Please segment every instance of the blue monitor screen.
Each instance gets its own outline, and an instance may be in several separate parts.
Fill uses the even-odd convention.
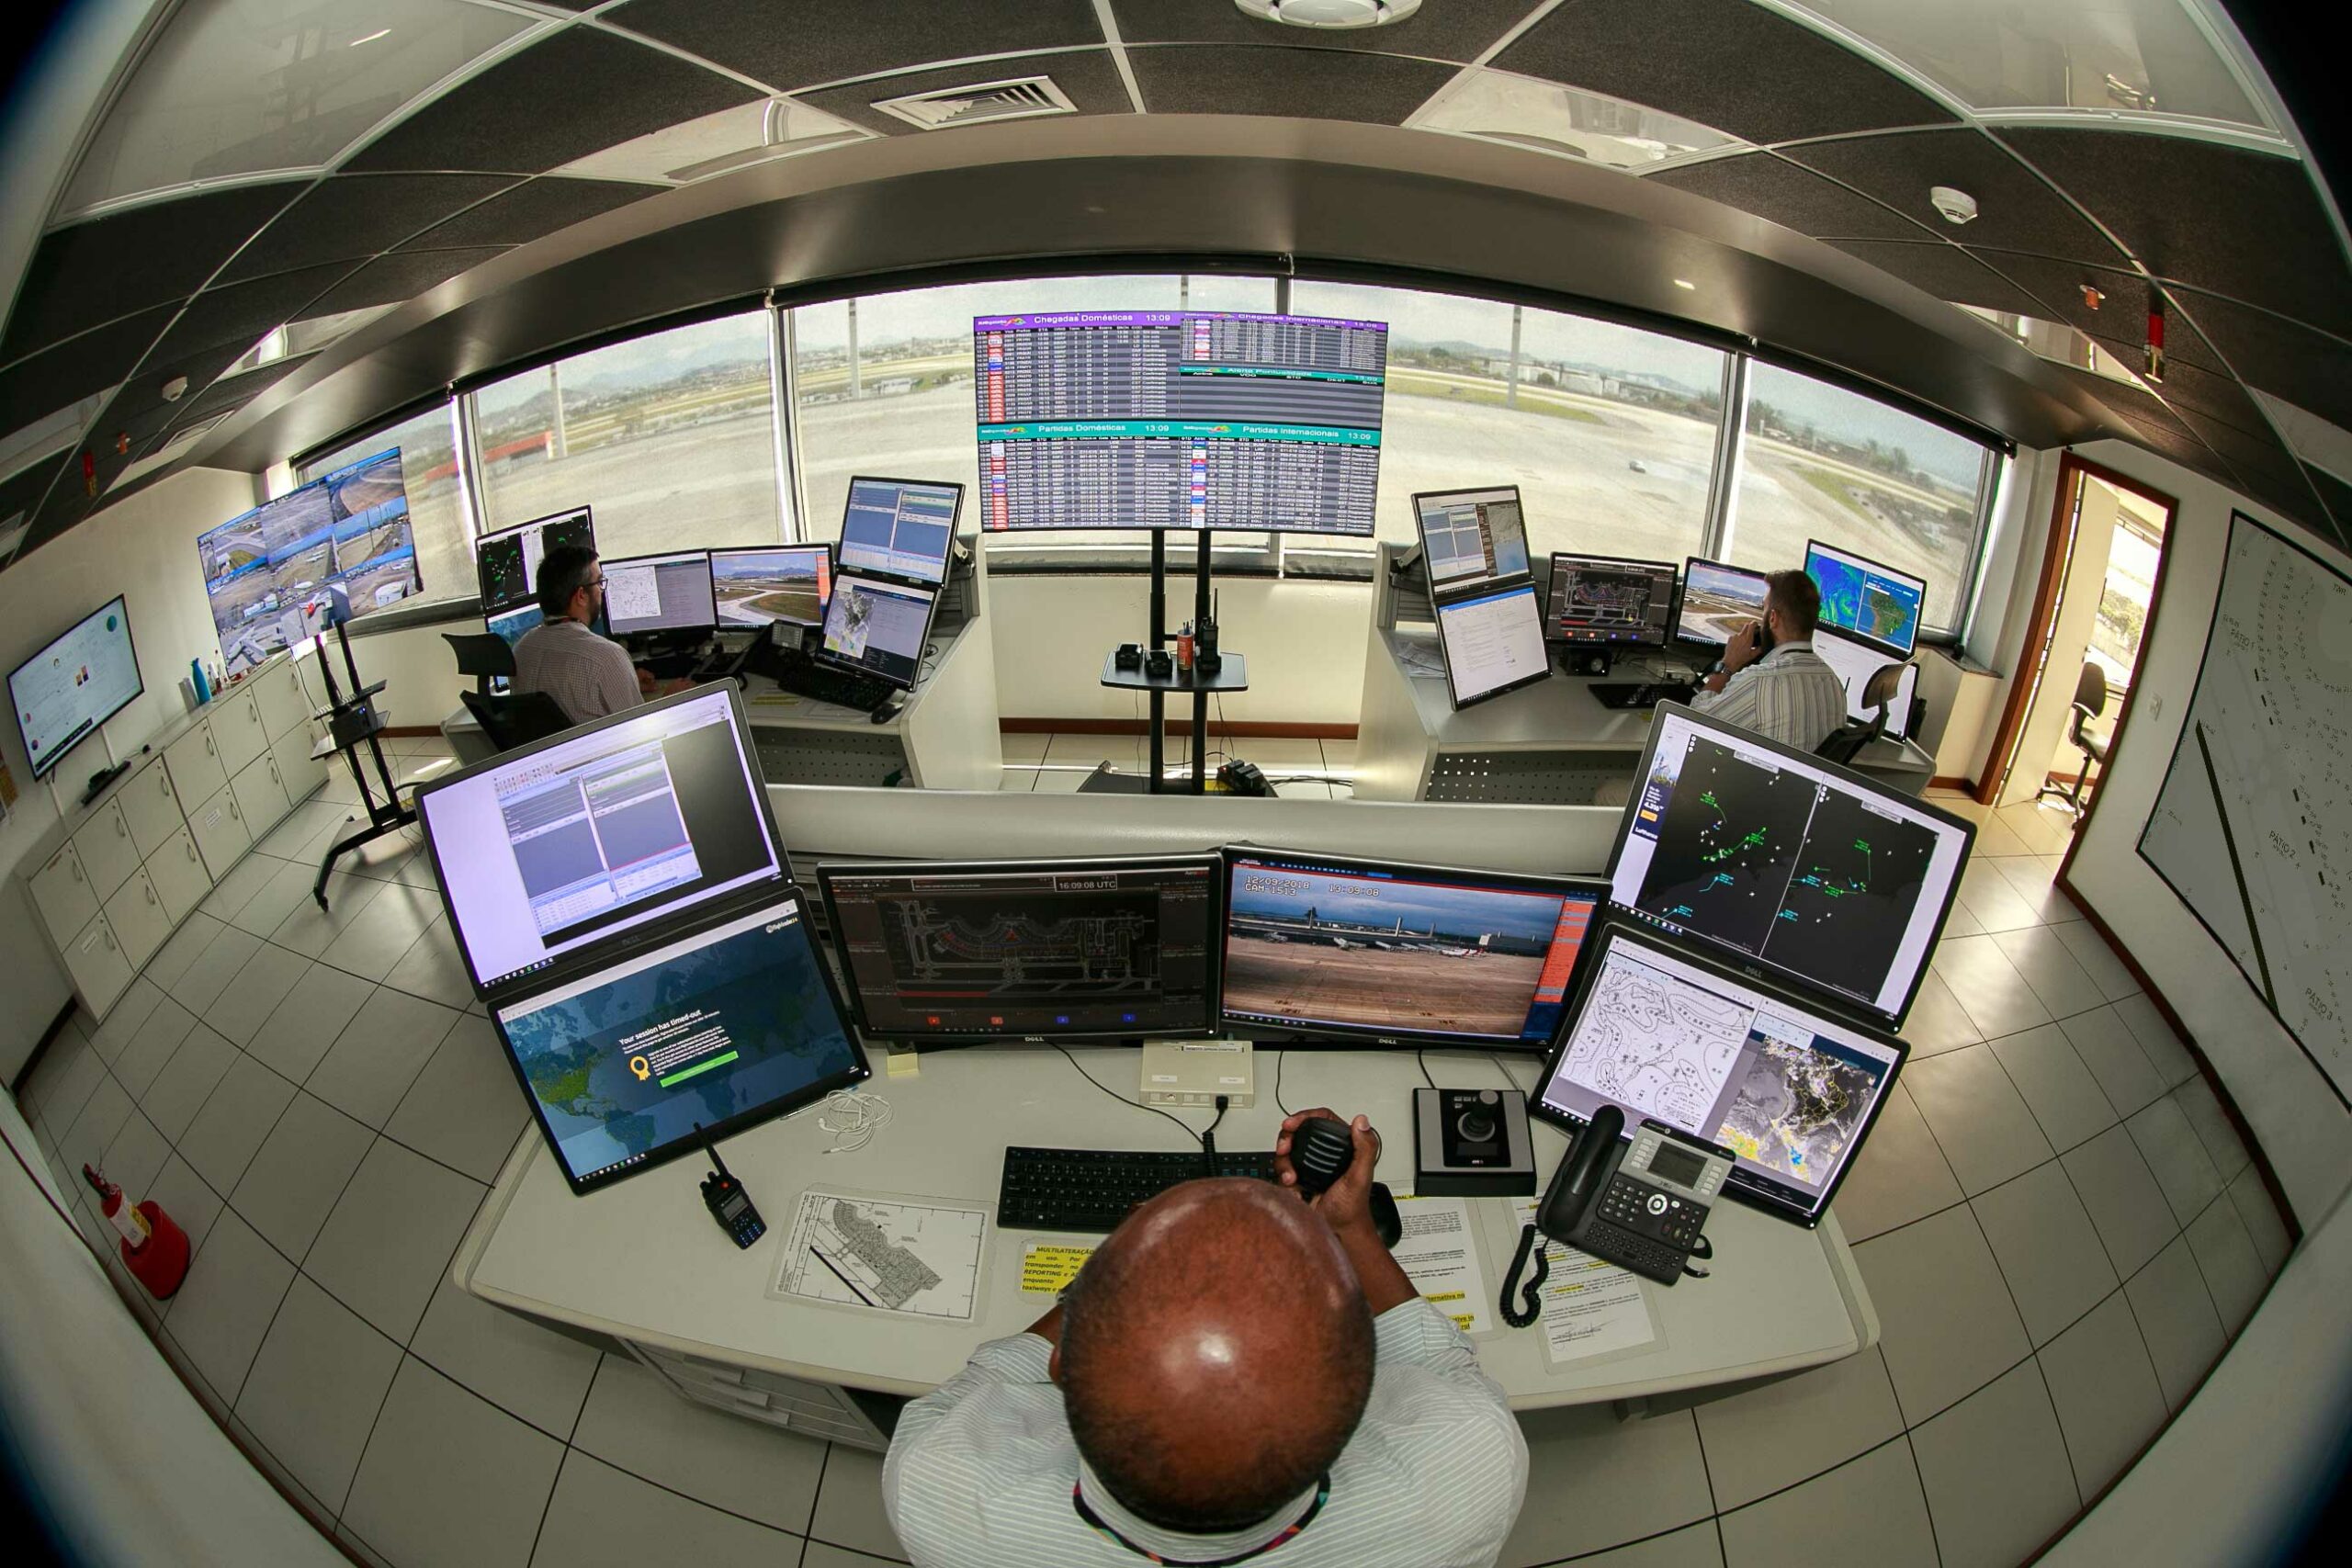
[[[1926,584],[1925,581],[1818,541],[1809,541],[1804,569],[1820,592],[1820,623],[1849,633],[1905,658],[1914,651],[1919,632]]]
[[[861,570],[934,584],[942,581],[964,491],[960,484],[922,482],[859,477],[852,479],[841,536],[839,565],[845,570]]]

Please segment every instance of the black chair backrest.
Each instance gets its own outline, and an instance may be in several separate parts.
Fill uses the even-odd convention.
[[[460,692],[461,700],[481,725],[494,748],[503,752],[572,728],[572,723],[551,696],[542,693],[514,694],[503,696],[490,696],[471,692]]]
[[[493,678],[512,678],[516,672],[513,649],[504,638],[494,634],[445,634],[444,637],[453,649],[459,674],[475,678],[475,692],[487,693],[487,682]]]
[[[2075,706],[2087,710],[2087,716],[2096,717],[2103,714],[2108,700],[2109,689],[2103,666],[2095,660],[2086,660],[2079,676],[2074,700]]]
[[[1849,721],[1835,730],[1815,749],[1815,755],[1839,764],[1850,764],[1863,748],[1882,734],[1883,727],[1883,710],[1867,723]]]

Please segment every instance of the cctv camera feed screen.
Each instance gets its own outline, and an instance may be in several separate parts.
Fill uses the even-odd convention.
[[[851,479],[840,541],[841,563],[845,570],[868,571],[936,584],[942,582],[964,491],[961,484],[922,483],[857,477]]]
[[[1668,705],[1657,709],[1645,776],[1629,808],[1611,872],[1611,899],[1672,931],[1694,933],[1899,1021],[1910,1005],[1959,882],[1973,839],[1972,825],[1912,798]]]
[[[1570,644],[1663,648],[1668,641],[1677,587],[1678,570],[1671,562],[1656,562],[1556,553],[1552,556],[1548,605],[1549,635]]]
[[[780,876],[781,859],[759,793],[763,787],[732,707],[732,686],[702,687],[692,698],[614,716],[550,746],[504,759],[420,792],[419,805],[461,949],[483,988],[539,966],[596,937],[692,907],[757,881]]]
[[[1486,1046],[1545,1050],[1555,1033],[1579,947],[1600,897],[1599,888],[1569,882],[1295,855],[1230,852],[1225,940],[1224,1014],[1231,1029],[1464,1043]]]
[[[646,952],[564,986],[496,1010],[497,1025],[553,1152],[576,1187],[617,1179],[660,1158],[696,1147],[703,1130],[789,1111],[863,1074],[864,1060],[823,980],[799,898],[787,897],[702,933]]]
[[[820,626],[831,590],[831,556],[828,546],[813,546],[714,551],[710,558],[718,623],[723,628],[758,627],[781,623],[800,626]]]
[[[846,572],[837,575],[825,615],[820,644],[821,654],[833,662],[874,674],[901,688],[912,687],[918,679],[936,597],[933,590],[891,583]]]
[[[1521,506],[1517,487],[1421,494],[1415,497],[1418,525],[1425,554],[1427,575],[1433,592],[1528,574],[1530,567]]]
[[[201,536],[197,543],[226,673],[232,676],[327,628],[338,615],[356,618],[422,592],[399,450],[394,447],[331,473]]]
[[[483,536],[477,547],[478,577],[482,611],[489,615],[534,600],[539,565],[549,549],[567,547],[595,548],[591,510],[585,507],[537,519]]]
[[[89,615],[15,670],[9,677],[9,695],[34,777],[48,775],[72,749],[144,691],[123,599],[119,596]]]
[[[1903,1058],[1900,1047],[1683,958],[1658,940],[1622,928],[1606,932],[1537,1100],[1542,1109],[1584,1121],[1607,1101],[1729,1149],[1736,1157],[1728,1190],[1768,1210],[1809,1224],[1818,1218],[1864,1138]]]
[[[1855,635],[1905,659],[1916,649],[1927,582],[1923,580],[1817,541],[1809,541],[1804,568],[1820,592],[1820,623]]]
[[[883,1037],[1159,1036],[1210,1033],[1216,1019],[1216,913],[1220,863],[1214,855],[1128,862],[932,864],[898,869],[820,868],[836,943],[867,1033]]]
[[[1389,328],[1382,321],[1227,312],[1086,311],[978,317],[973,324],[981,526],[989,531],[1065,528],[1272,530],[1368,536],[1374,532]]]
[[[1724,646],[1741,626],[1762,619],[1768,589],[1762,573],[1692,558],[1687,561],[1681,601],[1674,635],[1681,640]]]

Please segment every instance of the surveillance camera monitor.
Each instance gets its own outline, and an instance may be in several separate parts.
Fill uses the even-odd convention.
[[[714,551],[711,556],[711,573],[720,629],[755,627],[779,624],[801,627],[821,626],[833,578],[830,546],[816,545]]]
[[[1722,648],[1743,624],[1762,620],[1768,591],[1765,573],[1690,557],[1686,561],[1681,599],[1674,620],[1674,640]]]
[[[1430,1046],[1542,1052],[1550,1046],[1589,924],[1600,910],[1606,886],[1595,879],[1474,871],[1229,846],[1227,856],[1223,1013],[1227,1032],[1274,1043]]]
[[[917,682],[937,601],[937,590],[883,580],[843,569],[835,578],[825,617],[817,658],[846,669],[876,675],[896,687],[911,688]]]
[[[1430,587],[1433,594],[1529,575],[1530,562],[1521,502],[1516,486],[1497,487],[1415,494],[1413,502]]]
[[[535,600],[538,568],[548,550],[561,547],[595,547],[591,508],[584,505],[501,529],[482,536],[476,545],[479,589],[483,615],[492,615]]]
[[[1679,575],[1674,563],[1556,552],[1551,557],[1546,633],[1549,639],[1568,645],[1660,649],[1667,646],[1673,622]]]
[[[1874,646],[1858,641],[1824,625],[1816,628],[1813,649],[1838,675],[1847,690],[1849,719],[1868,722],[1877,710],[1864,699],[1871,678],[1883,669],[1899,665],[1903,671],[1894,696],[1887,704],[1883,734],[1896,739],[1905,738],[1917,685],[1917,667],[1891,658]]]
[[[1822,760],[1670,703],[1660,703],[1609,867],[1611,902],[1659,929],[1711,942],[1745,972],[1783,976],[1895,1028],[1907,1015],[1958,888],[1975,830],[1967,820]]]
[[[1820,625],[1833,627],[1898,658],[1906,659],[1915,651],[1920,628],[1927,581],[1815,539],[1808,542],[1804,568],[1820,592]]]
[[[35,779],[48,776],[70,751],[144,692],[124,598],[119,596],[85,617],[12,671],[8,680],[10,701]]]
[[[601,568],[605,581],[605,612],[613,637],[618,637],[664,633],[708,632],[716,628],[717,619],[710,556],[708,551],[695,550],[602,561]]]
[[[1648,1117],[1729,1150],[1736,1156],[1725,1195],[1807,1229],[1818,1224],[1860,1151],[1905,1060],[1907,1048],[1892,1035],[1838,1017],[1777,987],[1739,975],[1670,937],[1611,917],[1597,926],[1557,1047],[1532,1101],[1535,1112],[1555,1122],[1582,1125],[1606,1102],[1623,1107],[1629,1123]]]
[[[851,479],[840,540],[841,568],[935,585],[943,583],[965,490],[959,483],[857,477]]]
[[[817,875],[859,1026],[867,1038],[972,1043],[990,1041],[1195,1037],[1212,1034],[1216,1021],[1219,860],[1204,854],[1134,859],[820,866]]]

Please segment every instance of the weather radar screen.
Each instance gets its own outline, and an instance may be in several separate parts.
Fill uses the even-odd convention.
[[[1817,541],[1808,541],[1804,570],[1820,592],[1820,621],[1905,659],[1916,649],[1926,589],[1926,581]]]
[[[1692,933],[1899,1022],[1910,1005],[1959,882],[1974,831],[1968,822],[1822,761],[1669,704],[1657,708],[1639,794],[1632,800],[1611,867],[1611,900],[1673,931]]]

